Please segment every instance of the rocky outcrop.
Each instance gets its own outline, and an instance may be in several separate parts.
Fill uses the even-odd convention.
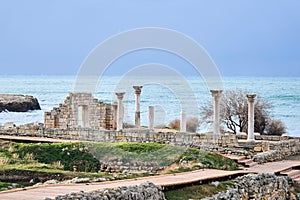
[[[38,100],[32,96],[25,95],[5,94],[0,94],[0,112],[4,111],[19,112],[26,112],[30,110],[41,110]]]
[[[204,200],[223,200],[232,199],[230,200],[253,199],[257,200],[264,199],[275,199],[282,200],[289,199],[290,193],[290,185],[288,177],[277,176],[273,174],[264,174],[258,175],[246,175],[242,177],[235,179],[235,183],[233,188],[231,188],[225,192],[222,192],[212,197],[206,198]]]
[[[108,189],[100,190],[92,192],[81,192],[58,196],[54,199],[57,200],[75,200],[79,199],[100,200],[116,199],[129,200],[146,200],[150,199],[155,200],[165,200],[164,194],[162,191],[161,187],[157,186],[150,182],[146,182],[141,184],[137,186],[125,186],[112,189]],[[46,198],[47,200],[51,200],[51,198]]]

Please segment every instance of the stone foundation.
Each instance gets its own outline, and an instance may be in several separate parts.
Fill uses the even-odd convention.
[[[79,199],[100,200],[116,199],[133,200],[146,200],[150,199],[157,200],[165,200],[164,194],[162,191],[161,187],[157,186],[150,182],[146,182],[141,184],[137,186],[125,186],[112,189],[108,189],[100,190],[92,192],[81,192],[68,194],[55,197],[55,200],[75,200]],[[46,200],[51,200],[51,198],[46,198]]]
[[[282,200],[289,199],[290,195],[290,188],[289,181],[287,177],[281,177],[270,174],[263,174],[259,175],[246,175],[242,177],[235,179],[235,183],[234,187],[230,189],[225,192],[220,193],[212,197],[206,198],[204,200],[221,200],[225,199],[236,200],[242,200],[253,199],[257,200],[266,199],[275,199]]]
[[[178,145],[184,145],[191,146],[194,144],[198,144],[202,143],[207,144],[213,144],[217,145],[221,147],[233,147],[238,145],[237,140],[235,135],[213,135],[212,133],[202,134],[195,133],[167,132],[154,132],[153,130],[145,129],[125,129],[122,131],[104,130],[85,128],[70,128],[66,129],[48,128],[43,128],[42,124],[32,124],[29,126],[19,126],[12,129],[6,130],[0,127],[0,134],[9,135],[27,136],[36,137],[42,137],[62,139],[79,140],[99,142],[154,142],[171,144]]]

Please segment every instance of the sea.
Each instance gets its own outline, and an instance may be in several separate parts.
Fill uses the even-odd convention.
[[[141,96],[141,125],[147,126],[148,122],[148,106],[155,106],[155,125],[166,125],[174,119],[180,118],[180,111],[186,112],[188,117],[196,117],[200,118],[203,113],[202,106],[210,104],[212,99],[208,86],[201,77],[192,76],[184,77],[184,79],[178,80],[172,77],[131,77],[125,83],[121,76],[104,76],[99,79],[97,86],[93,91],[93,95],[101,101],[108,103],[116,102],[116,92],[125,92],[124,98],[125,122],[130,124],[134,124],[135,109],[135,96],[132,84],[143,84]],[[31,95],[37,98],[41,106],[41,110],[33,111],[29,111],[24,113],[10,112],[0,112],[0,126],[7,122],[13,122],[18,125],[35,122],[43,122],[44,112],[48,111],[62,103],[69,94],[75,91],[76,76],[47,76],[43,75],[35,76],[14,76],[0,75],[0,94],[18,94]],[[287,128],[288,135],[295,136],[300,136],[300,77],[222,77],[223,90],[244,90],[250,93],[256,93],[271,104],[270,110],[272,118],[282,120]],[[200,132],[209,131],[212,126],[202,124],[198,131]]]

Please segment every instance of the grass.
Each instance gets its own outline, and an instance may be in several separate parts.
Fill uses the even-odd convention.
[[[180,155],[187,149],[183,147],[173,146],[163,144],[153,143],[87,143],[86,146],[89,150],[97,159],[105,162],[109,162],[115,160],[122,161],[123,163],[142,162],[154,162],[162,166],[167,166],[175,162],[179,159]]]
[[[209,168],[220,169],[227,165],[226,169],[237,169],[236,163],[215,153],[211,153],[196,149],[168,145],[156,143],[94,143],[90,142],[82,143],[28,143],[16,143],[0,141],[0,173],[4,174],[29,175],[36,177],[40,175],[47,178],[50,178],[59,176],[61,180],[77,177],[87,177],[91,178],[98,177],[104,177],[108,179],[120,179],[141,177],[146,175],[111,174],[102,172],[98,172],[100,162],[116,162],[121,161],[128,164],[140,162],[154,162],[161,166],[168,166],[172,164],[180,164],[180,161],[184,160],[190,163],[200,163],[204,164]],[[194,170],[198,168],[190,164],[188,167],[182,166],[170,172],[174,173]],[[4,182],[2,188],[7,188]]]
[[[83,143],[60,143],[52,144],[48,143],[44,144],[25,144],[18,143],[14,144],[14,153],[18,154],[21,159],[25,161],[31,161],[35,160],[40,163],[44,163],[49,164],[60,162],[64,170],[68,170],[70,171],[74,170],[75,167],[77,171],[92,172],[97,172],[99,169],[99,162],[85,147]]]
[[[164,192],[165,196],[167,200],[181,200],[200,199],[211,196],[220,192],[226,191],[229,188],[227,187],[233,186],[233,183],[229,181],[224,181],[226,182],[220,182],[217,186],[213,184],[207,184],[192,186],[182,188],[174,190],[172,190]]]
[[[220,155],[218,154],[205,151],[193,148],[189,148],[180,156],[180,160],[183,160],[191,162],[201,162],[205,167],[206,168],[210,168],[226,170],[237,170],[238,168],[238,166],[236,162]]]
[[[11,183],[1,182],[0,183],[0,191],[2,191],[6,190],[13,185]]]

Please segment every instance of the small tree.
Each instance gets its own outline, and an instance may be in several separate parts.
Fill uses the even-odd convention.
[[[196,132],[199,126],[199,119],[195,117],[191,117],[187,119],[186,128],[187,131],[190,132]]]
[[[222,96],[220,106],[220,111],[221,123],[227,127],[230,130],[235,133],[240,132],[247,132],[248,120],[248,105],[246,96],[247,92],[240,90],[235,90],[231,91],[225,91]],[[264,131],[270,118],[269,110],[270,108],[270,104],[259,96],[257,96],[254,110],[255,112],[255,124],[254,131],[263,134]],[[212,117],[213,113],[212,102],[202,107],[203,112],[203,116],[201,119],[202,123],[212,123]]]
[[[286,128],[284,124],[281,120],[271,120],[268,124],[267,129],[266,127],[267,131],[267,134],[270,135],[276,135],[281,136],[281,135],[286,133]]]
[[[199,119],[195,117],[189,117],[186,122],[186,130],[189,132],[196,132],[199,126]],[[175,119],[171,121],[169,125],[169,128],[179,130],[180,128],[180,121],[179,119]]]
[[[180,128],[180,120],[179,119],[175,119],[171,121],[168,126],[170,129],[174,129],[179,130]]]

